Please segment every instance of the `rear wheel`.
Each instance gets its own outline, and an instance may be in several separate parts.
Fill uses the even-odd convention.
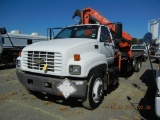
[[[102,75],[100,74],[93,74],[90,78],[88,85],[88,89],[87,92],[86,97],[82,104],[83,104],[84,107],[88,109],[94,109],[98,107],[101,103],[104,97],[103,90],[103,86]]]
[[[136,72],[140,72],[139,71],[141,67],[141,62],[142,61],[138,60],[135,66],[135,67],[134,71]]]

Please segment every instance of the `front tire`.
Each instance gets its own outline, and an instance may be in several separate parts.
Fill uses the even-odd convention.
[[[90,109],[94,109],[98,107],[101,103],[104,97],[103,84],[102,75],[97,73],[96,73],[92,75],[89,80],[87,94],[86,93],[86,97],[83,102],[84,103],[82,103],[85,108]]]

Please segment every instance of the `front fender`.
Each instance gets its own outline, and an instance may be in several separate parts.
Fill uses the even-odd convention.
[[[91,69],[102,64],[106,64],[108,67],[108,63],[105,55],[101,54],[94,54],[91,58],[90,56],[87,62],[86,62],[84,66],[86,71],[85,72],[85,77],[87,77]]]

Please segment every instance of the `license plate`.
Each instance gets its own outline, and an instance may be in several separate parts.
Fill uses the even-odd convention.
[[[57,87],[62,94],[65,98],[66,99],[76,92],[77,90],[75,86],[66,78],[64,81],[59,84],[58,85]]]

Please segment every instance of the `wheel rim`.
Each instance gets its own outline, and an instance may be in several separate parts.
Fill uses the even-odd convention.
[[[94,102],[97,103],[100,101],[103,95],[103,84],[101,79],[99,78],[97,78],[94,84],[93,88],[92,97]]]

